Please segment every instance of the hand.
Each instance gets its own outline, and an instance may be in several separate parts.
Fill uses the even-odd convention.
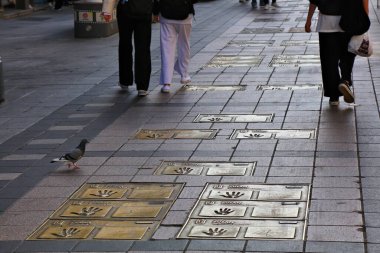
[[[308,33],[312,32],[311,31],[311,21],[309,20],[307,20],[305,24],[305,31]]]
[[[159,22],[159,15],[153,15],[152,18],[152,23],[156,23]]]
[[[104,12],[101,13],[101,14],[104,19],[106,22],[110,22],[112,18],[112,15],[108,13]]]

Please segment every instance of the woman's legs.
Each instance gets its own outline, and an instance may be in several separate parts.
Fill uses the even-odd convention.
[[[160,85],[169,84],[172,82],[175,60],[175,56],[177,40],[177,32],[174,24],[161,23],[160,32],[160,38],[161,60],[161,66]]]
[[[189,73],[190,53],[190,37],[192,29],[192,25],[190,24],[184,24],[182,25],[177,25],[178,37],[178,58],[176,62],[175,63],[174,69],[181,75],[181,82],[188,82],[190,79]]]
[[[339,62],[340,54],[341,50],[339,40],[340,33],[319,33],[320,55],[322,75],[323,86],[324,90],[324,96],[332,98],[337,98],[342,95],[338,88],[340,81],[339,66]]]

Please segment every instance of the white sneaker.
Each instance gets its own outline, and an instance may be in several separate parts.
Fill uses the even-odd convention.
[[[277,8],[281,7],[276,3],[272,3],[272,7]]]
[[[144,97],[148,95],[146,94],[148,94],[146,90],[138,90],[138,96],[140,97]]]
[[[265,10],[269,10],[270,8],[269,4],[266,4],[264,7]]]
[[[182,78],[181,79],[180,83],[181,81],[181,84],[187,84],[191,82],[191,79],[189,75],[188,77]]]
[[[161,92],[164,93],[169,93],[170,91],[170,84],[164,84],[161,89]]]
[[[119,84],[119,85],[122,91],[128,91],[129,90],[129,86],[128,85],[124,85],[120,83]]]
[[[49,2],[48,5],[50,8],[54,9],[54,4],[51,2]]]

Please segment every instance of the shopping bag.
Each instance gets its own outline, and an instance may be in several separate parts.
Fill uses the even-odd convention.
[[[348,51],[362,57],[368,57],[372,55],[373,51],[372,44],[370,41],[368,33],[363,33],[365,34],[352,36],[352,37],[348,45]]]

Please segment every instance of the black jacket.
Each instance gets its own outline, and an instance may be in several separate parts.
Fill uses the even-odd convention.
[[[158,4],[155,4],[153,10],[153,14],[155,15],[159,15],[161,12],[162,7],[163,9],[162,2],[163,1],[158,0]],[[195,15],[194,4],[198,2],[198,0],[190,0],[189,12],[188,10],[188,12],[194,15]]]
[[[312,4],[316,5],[321,13],[327,15],[334,15],[338,16],[342,14],[342,9],[344,2],[344,0],[309,0],[311,4]]]

